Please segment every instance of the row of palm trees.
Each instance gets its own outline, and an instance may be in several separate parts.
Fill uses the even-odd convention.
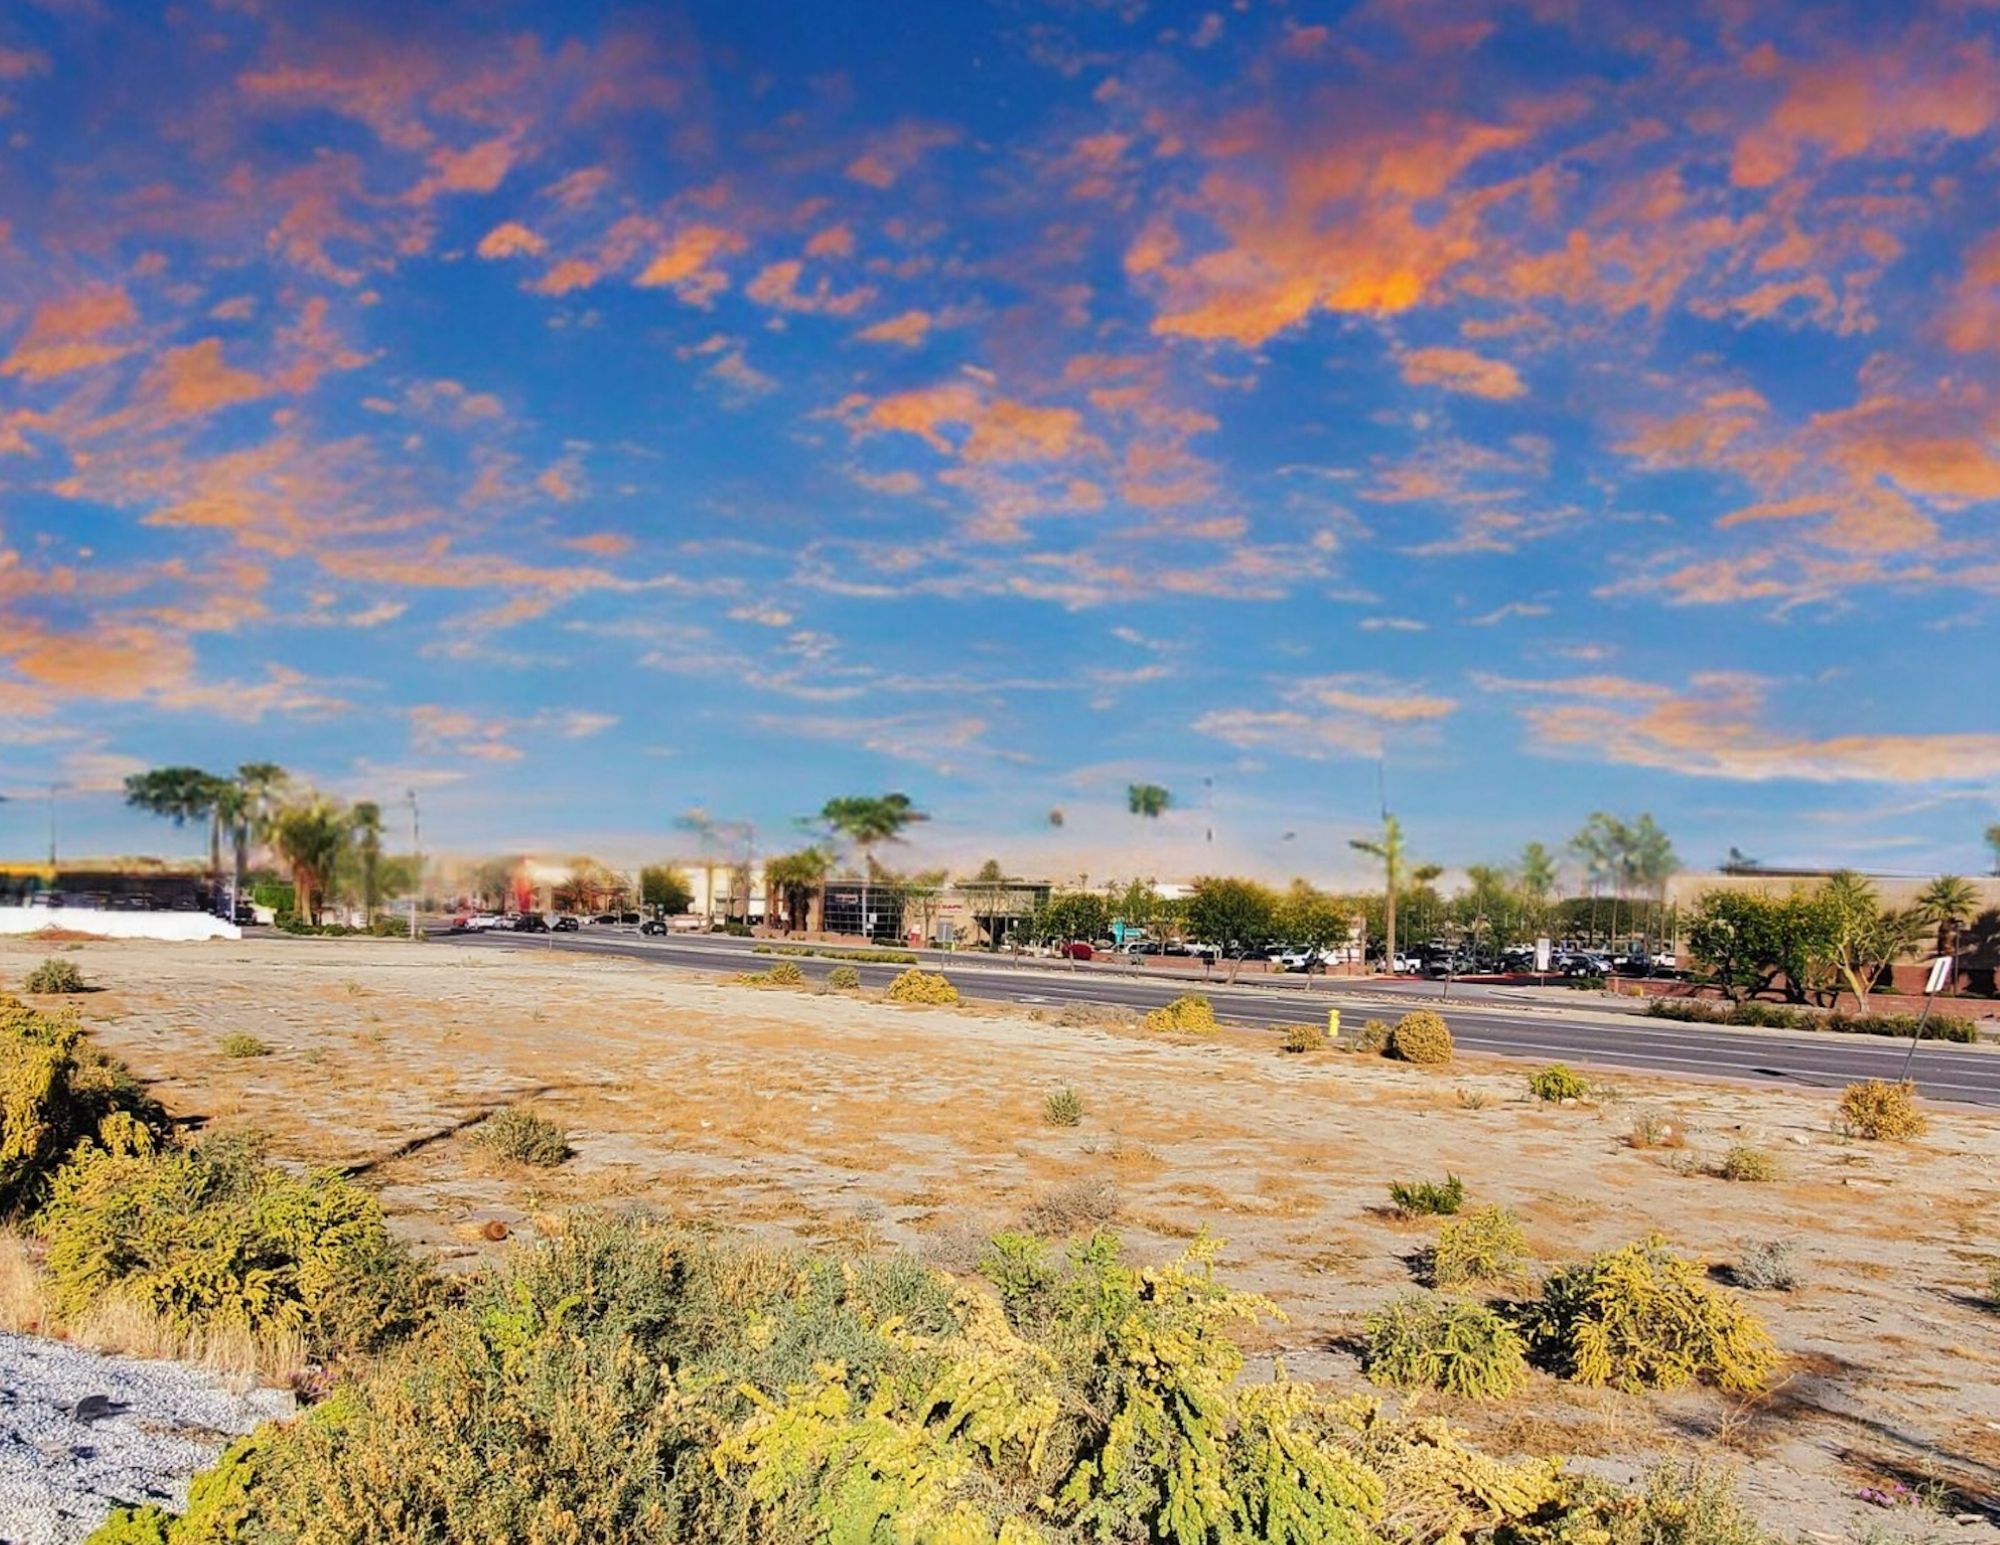
[[[218,891],[222,880],[222,846],[226,834],[233,849],[232,901],[243,894],[251,850],[268,843],[293,877],[295,912],[317,923],[337,864],[350,848],[358,864],[364,910],[371,923],[379,904],[384,832],[382,809],[374,800],[346,804],[295,783],[280,765],[253,761],[224,776],[188,765],[159,767],[125,779],[126,804],[171,821],[177,827],[207,823],[209,834],[209,873]]]

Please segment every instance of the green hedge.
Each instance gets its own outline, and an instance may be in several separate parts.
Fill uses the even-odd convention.
[[[1907,1039],[1916,1033],[1921,1015],[1907,1013],[1849,1015],[1823,1012],[1805,1007],[1752,1001],[1726,1004],[1690,999],[1655,999],[1646,1010],[1650,1017],[1696,1023],[1856,1033]],[[1933,1014],[1923,1026],[1923,1039],[1970,1044],[1980,1039],[1976,1022],[1963,1016]]]

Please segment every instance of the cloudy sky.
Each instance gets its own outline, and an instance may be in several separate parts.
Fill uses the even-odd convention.
[[[1698,867],[1735,845],[1767,860],[1980,869],[2000,775],[2000,11],[1988,0],[1903,5],[1441,0],[786,5],[260,4],[255,0],[17,0],[0,11],[0,781],[0,851],[38,850],[51,780],[72,849],[188,849],[109,793],[131,767],[271,758],[346,796],[421,794],[432,845],[664,852],[688,806],[754,822],[767,847],[831,794],[903,788],[934,815],[919,854],[1073,875],[1233,868],[1341,879],[1384,786],[1419,856],[1459,865],[1566,838],[1593,808],[1653,812]],[[1129,781],[1167,785],[1179,808],[1157,824],[1124,813]]]

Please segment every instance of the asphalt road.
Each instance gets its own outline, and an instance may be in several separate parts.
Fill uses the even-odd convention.
[[[1472,996],[1457,988],[1445,1009],[1461,1049],[1537,1061],[1564,1061],[1580,1067],[1641,1069],[1670,1075],[1836,1087],[1862,1079],[1899,1077],[1909,1043],[1869,1037],[1688,1025],[1631,1014],[1581,1015],[1536,1005],[1498,1006],[1491,991]],[[930,959],[969,997],[1044,1007],[1088,1005],[1147,1011],[1192,988],[1208,996],[1223,1023],[1270,1028],[1321,1018],[1329,1007],[1341,1009],[1344,1030],[1368,1017],[1389,1017],[1437,997],[1437,984],[1368,985],[1339,983],[1227,985],[1220,972],[1212,983],[1143,978],[1111,969],[956,954]],[[629,930],[607,928],[570,934],[438,934],[440,940],[473,949],[560,951],[621,956],[692,971],[762,970],[775,957],[752,953],[752,941],[711,935],[644,937]],[[2000,1107],[2000,1050],[1925,1041],[1916,1054],[1913,1074],[1924,1096]],[[883,987],[902,967],[860,964],[864,985]],[[837,960],[791,956],[810,979],[822,978]]]

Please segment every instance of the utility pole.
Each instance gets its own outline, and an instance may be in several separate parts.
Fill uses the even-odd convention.
[[[418,914],[423,884],[423,865],[420,830],[420,813],[417,793],[413,787],[405,791],[412,817],[412,840],[414,852],[414,869],[412,893],[410,903],[409,936],[413,942],[419,938]]]
[[[59,785],[52,781],[48,786],[49,838],[48,863],[52,872],[56,869],[58,861],[57,811],[57,796]]]

